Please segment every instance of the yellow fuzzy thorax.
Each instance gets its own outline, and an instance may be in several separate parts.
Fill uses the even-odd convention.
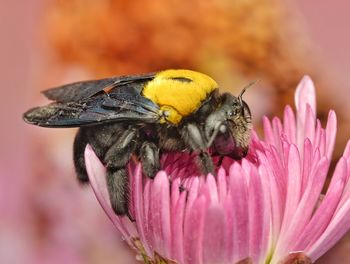
[[[162,71],[156,74],[154,79],[146,84],[142,92],[143,96],[151,100],[159,106],[160,108],[161,123],[169,122],[173,124],[177,124],[185,117],[195,112],[201,105],[211,92],[218,88],[217,83],[210,77],[201,73],[189,70],[181,70],[168,70]]]

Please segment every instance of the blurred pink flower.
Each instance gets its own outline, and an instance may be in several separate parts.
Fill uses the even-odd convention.
[[[336,134],[336,114],[330,111],[326,128],[321,127],[320,121],[316,119],[316,103],[314,86],[310,78],[304,77],[296,90],[295,99],[297,115],[288,105],[285,109],[283,121],[276,117],[270,122],[267,118],[263,119],[265,139],[261,140],[254,132],[250,148],[247,158],[237,162],[226,157],[215,178],[211,175],[198,177],[198,172],[191,156],[184,153],[164,155],[161,162],[163,170],[158,173],[153,181],[142,176],[140,165],[130,164],[129,169],[131,185],[130,211],[136,221],[132,223],[128,218],[116,216],[110,207],[105,180],[105,168],[88,145],[85,154],[87,168],[92,187],[101,205],[111,220],[126,240],[139,254],[146,263],[297,263],[310,263],[315,261],[336,243],[350,227],[350,143],[347,144],[344,154],[337,163],[332,179],[325,195],[321,194],[328,172]]]

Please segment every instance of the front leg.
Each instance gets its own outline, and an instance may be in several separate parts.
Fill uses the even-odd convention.
[[[128,207],[129,195],[129,180],[128,173],[126,169],[126,166],[135,150],[137,145],[137,138],[138,134],[136,128],[130,128],[125,130],[121,137],[117,139],[115,143],[110,147],[105,156],[104,160],[106,164],[107,170],[107,186],[109,194],[111,205],[113,209],[117,215],[129,215]]]
[[[148,177],[152,179],[154,178],[156,173],[158,172],[160,168],[159,153],[159,149],[155,144],[151,142],[146,141],[142,144],[139,155],[139,159],[141,160],[143,173]]]
[[[201,171],[204,175],[207,175],[208,173],[215,174],[214,165],[210,155],[209,154],[207,148],[207,143],[203,132],[198,125],[191,123],[189,123],[184,125],[181,129],[181,133],[184,141],[191,149],[195,151],[199,151],[198,160]]]

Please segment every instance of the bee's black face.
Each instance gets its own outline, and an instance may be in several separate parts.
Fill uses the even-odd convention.
[[[235,159],[240,159],[246,156],[248,150],[251,126],[251,114],[248,106],[244,101],[226,93],[223,97],[223,103],[217,110],[208,117],[206,124],[206,135],[208,139],[209,145],[213,147],[214,153],[221,156],[229,156]]]

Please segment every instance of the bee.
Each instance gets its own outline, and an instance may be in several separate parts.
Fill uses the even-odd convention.
[[[45,106],[36,107],[26,112],[23,117],[27,123],[44,127],[62,128],[73,127],[79,127],[74,142],[73,149],[74,163],[77,177],[80,182],[85,183],[89,182],[84,159],[84,151],[87,144],[91,145],[96,154],[106,167],[106,178],[109,195],[112,207],[118,216],[129,215],[128,208],[128,196],[129,190],[127,165],[133,154],[141,161],[143,174],[152,179],[160,168],[160,155],[166,152],[187,151],[196,153],[200,172],[204,174],[215,173],[215,167],[212,160],[211,155],[223,157],[228,156],[234,159],[240,159],[246,156],[250,139],[251,123],[251,111],[242,96],[247,87],[236,97],[229,93],[220,94],[217,83],[211,77],[195,71],[180,69],[171,69],[149,74],[114,77],[103,79],[77,82],[42,91],[48,99],[55,101]]]

